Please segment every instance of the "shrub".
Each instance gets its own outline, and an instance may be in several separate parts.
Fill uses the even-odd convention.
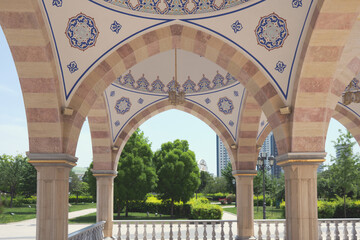
[[[78,196],[78,201],[79,203],[83,202],[88,203],[94,202],[93,197],[91,196]],[[70,196],[69,197],[69,203],[76,203],[76,196],[72,195]]]
[[[222,218],[223,210],[220,206],[211,204],[208,202],[203,201],[198,199],[193,199],[188,202],[191,206],[191,213],[189,217],[192,219],[220,219]]]
[[[262,206],[263,204],[263,197],[262,195],[258,197],[254,196],[253,198],[254,202],[254,206]],[[272,206],[272,202],[274,202],[273,199],[270,198],[270,196],[265,196],[266,198],[266,206]]]
[[[225,198],[227,198],[225,197],[229,194],[227,193],[215,193],[213,194],[206,194],[206,197],[212,201],[220,201],[220,199]]]
[[[232,204],[231,203],[236,201],[236,197],[235,194],[230,194],[228,195],[227,195],[226,199],[228,204]]]

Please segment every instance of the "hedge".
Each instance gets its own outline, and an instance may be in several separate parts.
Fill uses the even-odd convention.
[[[28,198],[26,198],[22,196],[18,196],[13,199],[13,206],[16,207],[20,207],[24,205],[35,204],[36,204],[37,198],[36,196],[32,196]],[[90,196],[79,196],[78,198],[78,202],[81,203],[83,202],[88,203],[94,202],[93,198]],[[3,196],[3,202],[4,206],[8,207],[10,203],[10,197],[7,197],[6,200]],[[76,196],[70,196],[69,199],[69,203],[76,203]]]

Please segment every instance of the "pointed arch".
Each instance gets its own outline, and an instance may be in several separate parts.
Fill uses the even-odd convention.
[[[353,136],[356,140],[359,145],[360,145],[360,119],[359,115],[358,115],[345,106],[339,103],[338,103],[335,109],[334,113],[332,117],[341,123]]]

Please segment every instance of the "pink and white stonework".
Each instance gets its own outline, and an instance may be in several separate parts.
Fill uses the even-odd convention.
[[[227,1],[211,0],[174,1],[151,0],[142,1],[132,0],[124,2],[115,0],[0,0],[0,23],[9,44],[16,66],[24,98],[29,135],[29,158],[39,171],[38,194],[39,198],[37,239],[65,239],[67,235],[67,215],[55,213],[66,209],[68,171],[76,164],[75,151],[83,121],[88,117],[91,131],[95,174],[102,192],[98,197],[98,220],[106,220],[105,235],[111,237],[112,203],[112,186],[119,154],[133,131],[145,121],[160,112],[175,108],[190,113],[207,123],[220,137],[229,151],[238,187],[245,194],[237,196],[239,204],[238,239],[249,239],[253,236],[252,207],[248,205],[252,196],[252,178],[254,174],[258,148],[269,132],[273,131],[279,152],[278,163],[284,167],[286,181],[287,239],[317,239],[316,188],[316,166],[324,160],[326,135],[329,122],[332,117],[339,120],[360,142],[360,107],[354,103],[346,106],[341,103],[341,94],[353,79],[360,80],[360,0],[231,0]],[[174,88],[174,48],[178,49],[178,90],[185,91],[185,103],[181,105],[170,105],[167,91]],[[291,114],[281,114],[280,109],[287,106],[291,108]]]

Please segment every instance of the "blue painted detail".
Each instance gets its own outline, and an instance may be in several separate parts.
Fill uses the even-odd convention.
[[[111,91],[110,94],[111,97],[115,96],[115,91]]]
[[[178,92],[180,91],[180,87],[179,85],[175,86],[175,81],[173,77],[173,80],[168,83],[167,85],[168,91],[172,91],[176,90],[174,91]]]
[[[265,122],[264,120],[262,121],[261,122],[261,127],[264,126]]]
[[[195,90],[196,85],[190,78],[189,76],[188,78],[183,85],[184,92],[187,93],[191,93],[196,92],[196,88]]]
[[[256,28],[255,32],[257,39],[258,44],[264,47],[269,51],[274,49],[281,48],[284,44],[285,39],[289,36],[287,27],[286,20],[280,17],[276,13],[272,13],[268,15],[261,18],[257,27]]]
[[[242,24],[238,21],[240,20],[236,20],[231,26],[231,27],[234,32],[235,33],[236,33],[242,30],[243,28]]]
[[[134,11],[141,12],[163,15],[187,15],[201,13],[205,13],[212,12],[237,6],[244,3],[248,2],[250,0],[185,0],[131,0],[133,1],[127,0],[122,1],[116,0],[102,0],[104,1],[123,8],[129,9]]]
[[[75,61],[71,61],[73,62],[70,62],[67,66],[71,74],[72,73],[73,73],[77,71],[78,70],[77,63]]]
[[[143,104],[144,100],[141,98],[139,98],[138,101],[139,104]]]
[[[158,76],[157,79],[151,84],[152,88],[151,92],[160,93],[165,93],[164,88],[165,86],[159,78]]]
[[[302,0],[292,0],[292,7],[295,8],[302,7]]]
[[[220,98],[217,105],[218,105],[219,111],[220,111],[227,115],[227,114],[231,114],[234,108],[233,102],[229,99],[227,97],[223,97],[221,98]]]
[[[229,124],[231,127],[234,126],[234,122],[230,120],[229,123]]]
[[[122,27],[122,25],[120,24],[115,20],[111,25],[110,27],[111,31],[116,32],[114,33],[118,34]]]
[[[120,125],[120,121],[118,120],[113,124],[117,127]]]
[[[285,65],[282,61],[278,61],[276,65],[275,70],[276,70],[281,73],[283,73],[287,65]]]
[[[74,17],[70,18],[68,22],[65,34],[69,40],[71,46],[80,50],[84,51],[90,47],[94,46],[96,42],[97,38],[99,34],[98,28],[96,27],[95,22],[93,18],[89,17],[82,13],[80,13]]]
[[[144,74],[142,77],[137,80],[137,85],[138,85],[136,89],[143,91],[149,91],[149,84],[145,77],[144,78]]]
[[[238,97],[239,95],[238,91],[234,91],[234,96]]]
[[[220,74],[217,71],[217,73],[213,80],[213,89],[221,88],[221,87],[225,86],[224,81],[225,78]]]
[[[211,83],[205,76],[204,74],[201,80],[200,80],[198,84],[199,88],[198,92],[204,92],[210,90],[211,90],[210,83]]]
[[[135,81],[131,73],[131,71],[129,71],[129,73],[124,76],[122,85],[128,87],[135,88],[134,85]]]
[[[207,104],[211,103],[211,101],[208,97],[207,99],[206,97],[205,102]]]
[[[58,7],[62,7],[62,2],[63,4],[62,0],[53,0],[52,3],[52,5]]]
[[[119,114],[124,114],[129,111],[131,107],[131,103],[129,98],[123,97],[121,99],[117,100],[115,107],[116,112]]]

